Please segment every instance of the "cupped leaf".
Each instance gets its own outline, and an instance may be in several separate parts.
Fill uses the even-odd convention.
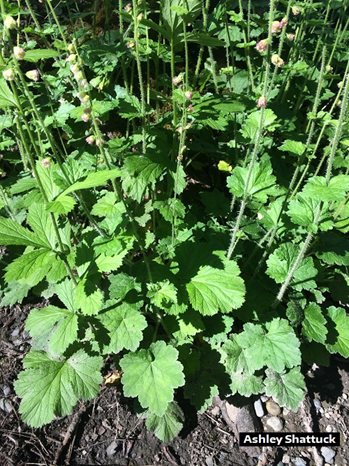
[[[278,283],[283,283],[285,280],[299,253],[299,246],[292,243],[284,243],[279,246],[269,257],[267,261],[267,274]],[[309,290],[316,288],[316,283],[314,280],[318,273],[314,265],[313,259],[307,256],[300,264],[296,270],[291,281],[291,287],[299,291],[303,289]]]
[[[163,416],[174,396],[174,390],[184,384],[183,366],[178,360],[178,351],[170,345],[168,345],[163,341],[159,341],[155,343],[152,343],[148,350],[144,349],[134,353],[129,353],[121,359],[120,364],[123,371],[122,382],[125,396],[133,397],[137,397],[142,407],[147,408],[153,413],[158,416]]]
[[[349,317],[343,308],[338,308],[331,306],[328,310],[328,314],[329,318],[332,322],[334,328],[329,331],[328,338],[328,342],[326,346],[330,353],[338,353],[347,359],[349,356]]]
[[[79,350],[66,360],[51,359],[46,353],[39,351],[31,351],[25,358],[23,363],[25,368],[19,375],[14,385],[17,395],[22,398],[19,410],[25,422],[32,427],[40,427],[52,421],[55,417],[70,414],[78,399],[90,400],[97,395],[102,378],[100,372],[102,364],[102,358],[89,356],[83,350]]]
[[[184,420],[184,416],[183,412],[177,403],[171,402],[168,406],[166,411],[162,416],[158,416],[150,411],[147,412],[146,416],[146,424],[147,428],[154,432],[157,438],[164,442],[168,442],[174,439],[178,435],[181,430],[183,426]]]
[[[138,309],[140,305],[136,304],[122,303],[121,305],[101,314],[98,318],[102,324],[107,329],[110,339],[110,341],[104,351],[105,352],[119,353],[121,350],[126,349],[132,351],[136,351],[143,337],[143,331],[147,326],[147,322],[145,318]]]
[[[294,411],[297,411],[304,397],[306,389],[304,378],[297,366],[289,371],[280,374],[269,369],[266,370],[265,389],[266,396],[271,396],[280,406],[285,407]]]
[[[41,340],[43,337],[48,340],[49,348],[52,353],[57,354],[63,354],[70,344],[76,341],[78,329],[78,318],[76,314],[66,309],[62,309],[55,306],[49,306],[39,309],[35,309],[31,311],[26,321],[26,329],[34,339]]]
[[[313,341],[324,344],[326,340],[327,333],[328,331],[326,327],[326,320],[321,311],[320,306],[314,303],[311,303],[305,308],[304,313],[304,319],[302,323],[302,330],[304,335],[310,342]]]
[[[11,219],[7,219],[3,217],[0,217],[0,245],[21,245],[37,247],[47,247],[47,243],[40,238],[37,237],[34,233],[18,224],[18,223]]]
[[[213,315],[220,311],[224,313],[230,312],[234,309],[240,308],[244,302],[245,288],[243,280],[239,275],[240,271],[235,261],[230,261],[223,270],[206,265],[200,268],[198,272],[190,281],[186,286],[190,302],[194,309],[205,315]]]

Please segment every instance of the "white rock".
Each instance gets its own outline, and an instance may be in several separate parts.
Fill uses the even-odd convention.
[[[234,423],[236,423],[236,420],[239,413],[240,412],[240,408],[236,407],[233,405],[227,402],[225,402],[225,404],[226,410],[230,420]]]
[[[263,403],[266,403],[264,402],[268,401],[269,397],[264,395],[263,394],[260,398]]]
[[[326,463],[333,463],[334,458],[336,454],[336,452],[332,449],[328,447],[324,446],[326,447],[321,447],[321,453]]]
[[[306,462],[303,458],[299,457],[296,457],[292,459],[292,465],[295,466],[306,466]]]
[[[327,433],[328,432],[332,432],[333,430],[332,426],[331,425],[327,425],[325,429]]]
[[[257,399],[254,403],[254,409],[257,416],[261,418],[262,417],[263,417],[265,413],[264,414],[264,409],[262,403],[260,399]]]
[[[345,393],[343,393],[342,396],[343,399],[346,400],[348,399],[348,395]]]
[[[269,400],[266,404],[266,408],[269,414],[273,415],[271,416],[276,416],[280,415],[281,411],[281,409],[279,405],[275,402],[273,400]]]
[[[280,432],[283,428],[283,421],[279,418],[275,416],[271,416],[271,417],[267,419],[266,424],[270,427],[276,432]]]
[[[282,462],[286,464],[290,463],[290,456],[288,454],[284,454],[282,458]]]

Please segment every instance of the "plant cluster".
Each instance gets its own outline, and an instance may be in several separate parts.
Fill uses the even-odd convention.
[[[180,0],[114,2],[109,1],[79,2],[9,2],[1,0],[0,104],[1,150],[0,222],[1,268],[0,296],[2,307],[43,298],[48,305],[31,310],[25,324],[33,342],[14,387],[21,400],[20,413],[27,424],[37,428],[71,412],[78,400],[89,400],[98,394],[105,365],[119,371],[123,395],[135,399],[148,427],[162,440],[172,439],[182,429],[184,399],[202,413],[218,393],[249,397],[264,393],[290,409],[297,410],[306,390],[302,369],[308,364],[328,365],[331,353],[349,357],[349,318],[345,310],[349,302],[349,202],[349,125],[348,116],[349,64],[348,1],[286,1]]]

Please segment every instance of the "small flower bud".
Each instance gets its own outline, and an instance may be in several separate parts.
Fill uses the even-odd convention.
[[[90,100],[90,99],[89,95],[84,92],[80,92],[78,95],[78,97],[81,103],[85,103],[85,104],[89,102]]]
[[[295,34],[293,33],[288,33],[287,35],[287,39],[291,42],[293,42],[295,38]]]
[[[124,10],[126,13],[130,13],[132,10],[132,5],[129,3],[125,5]]]
[[[79,71],[75,73],[74,76],[75,80],[78,82],[82,81],[84,79],[84,75],[83,75],[82,71]]]
[[[259,97],[259,98],[257,102],[257,108],[266,108],[267,106],[267,101],[266,97],[263,96]]]
[[[295,16],[299,15],[302,11],[302,9],[298,6],[293,6],[291,9],[294,16]]]
[[[281,67],[284,66],[284,60],[277,54],[273,54],[271,57],[271,61],[273,65],[277,67]]]
[[[191,103],[188,107],[188,110],[191,114],[194,110],[194,108],[192,104]]]
[[[101,147],[104,143],[105,142],[104,140],[99,138],[99,139],[96,140],[96,145],[97,147]]]
[[[264,40],[260,40],[256,45],[256,50],[261,53],[266,51],[268,47],[268,40],[266,39],[262,39]]]
[[[78,82],[78,83],[82,89],[87,90],[88,90],[89,86],[88,87],[88,83],[86,79],[83,79]],[[87,100],[88,103],[89,99],[89,97]]]
[[[131,49],[135,47],[135,42],[133,41],[128,41],[126,45],[127,47],[127,48]]]
[[[39,80],[40,76],[40,74],[38,70],[36,69],[32,69],[34,70],[29,70],[29,71],[25,73],[26,77],[31,80],[36,82],[37,81]]]
[[[25,50],[23,48],[16,46],[13,49],[13,53],[14,57],[18,60],[23,60],[25,55]]]
[[[342,81],[338,82],[337,85],[338,89],[342,89],[344,82]]]
[[[69,44],[67,48],[69,53],[72,54],[74,54],[75,50],[75,46],[72,42],[71,44]]]
[[[91,136],[86,137],[85,141],[90,145],[93,145],[95,142],[95,137],[93,135],[89,135]]]
[[[6,16],[4,20],[4,25],[5,29],[11,30],[9,29],[15,29],[17,27],[17,23],[16,22],[12,16]]]
[[[137,16],[137,20],[140,21],[144,18],[144,14],[142,13],[141,13]]]
[[[71,65],[70,67],[70,71],[74,74],[78,73],[80,70],[79,65],[75,63],[76,64]]]
[[[333,71],[333,67],[329,65],[326,65],[325,69],[327,73],[331,73]]]
[[[81,120],[86,123],[90,120],[90,114],[83,113],[81,117]]]
[[[180,75],[176,76],[175,76],[172,81],[174,86],[175,86],[179,85],[182,81],[183,77]]]
[[[74,64],[76,63],[76,58],[77,58],[76,54],[70,54],[67,58],[67,62]]]
[[[281,22],[277,21],[273,21],[272,24],[272,32],[273,34],[281,32],[282,28],[282,26]]]
[[[193,95],[192,91],[186,91],[185,94],[184,93],[186,99],[188,100],[192,100]]]
[[[47,169],[51,166],[51,158],[47,157],[48,158],[45,158],[40,161],[42,168]]]
[[[287,26],[288,22],[288,18],[287,17],[283,17],[285,18],[282,18],[280,22],[281,28],[285,28]]]
[[[7,81],[13,81],[15,78],[15,74],[13,69],[7,69],[2,72],[3,76],[3,78]]]
[[[258,220],[262,220],[264,216],[259,212],[258,211],[257,216]]]

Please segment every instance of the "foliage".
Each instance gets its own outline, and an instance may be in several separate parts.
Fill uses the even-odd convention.
[[[81,2],[82,10],[63,1],[57,7],[48,0],[44,7],[27,2],[23,10],[2,1],[2,14],[21,19],[10,28],[1,23],[0,136],[1,163],[0,208],[0,297],[2,307],[24,302],[36,302],[25,323],[33,343],[15,383],[22,417],[30,426],[40,427],[57,417],[70,414],[78,400],[90,400],[98,394],[106,360],[120,370],[123,395],[135,399],[147,426],[164,442],[178,435],[185,421],[184,399],[202,413],[217,394],[249,397],[264,393],[285,407],[297,411],[306,391],[303,374],[308,364],[328,361],[331,354],[349,357],[348,274],[349,259],[348,156],[349,138],[348,109],[349,82],[347,2],[302,2],[297,15],[294,2],[232,2],[209,2],[160,0],[160,8],[152,9],[150,2],[119,2],[120,10],[105,0]],[[277,33],[269,26],[280,20]]]

